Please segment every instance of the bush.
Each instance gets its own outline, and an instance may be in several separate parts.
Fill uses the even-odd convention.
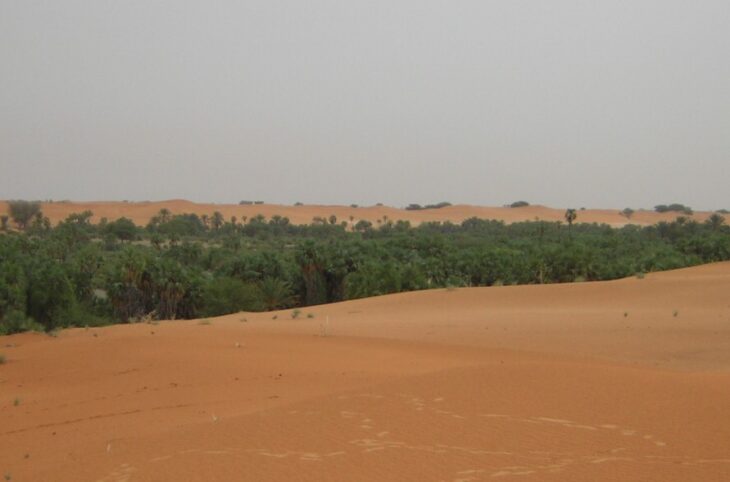
[[[417,210],[434,209],[438,209],[446,207],[453,205],[448,202],[441,202],[434,204],[430,204],[423,206],[419,204],[413,203],[406,206],[405,210]]]
[[[26,316],[23,312],[14,310],[8,313],[0,322],[0,336],[29,331],[43,332],[45,327]]]
[[[104,224],[103,232],[123,241],[130,241],[136,239],[138,230],[137,226],[128,218],[123,217],[112,222]]]
[[[35,218],[41,216],[41,206],[39,201],[12,200],[8,202],[10,216],[17,225],[19,229],[24,230],[28,227],[29,223]]]
[[[672,212],[678,212],[689,215],[693,214],[693,210],[689,207],[678,203],[674,203],[669,205],[659,205],[655,206],[655,211],[659,213]]]
[[[528,202],[524,201],[517,201],[510,204],[511,209],[512,208],[526,207],[530,205]]]
[[[205,317],[210,317],[233,313],[241,311],[261,311],[264,307],[261,298],[261,293],[256,285],[232,278],[217,278],[208,282],[203,291],[201,315]]]

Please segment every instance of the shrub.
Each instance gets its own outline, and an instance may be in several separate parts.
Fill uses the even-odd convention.
[[[39,201],[12,200],[8,202],[10,216],[17,225],[19,229],[24,230],[27,228],[31,220],[41,215],[41,206]]]
[[[511,209],[512,208],[526,207],[530,205],[528,202],[524,201],[517,201],[510,204]]]
[[[120,240],[129,241],[136,239],[138,230],[137,226],[128,218],[122,217],[112,222],[106,223],[103,228],[103,232],[104,232],[113,236]]]
[[[655,211],[660,213],[671,212],[680,212],[689,215],[693,214],[693,210],[689,207],[679,203],[674,203],[667,205],[659,205],[655,206]]]
[[[232,278],[223,277],[214,279],[208,282],[204,289],[202,298],[203,306],[201,310],[202,315],[208,317],[217,316],[242,311],[260,311],[263,307],[260,292],[256,285]]]

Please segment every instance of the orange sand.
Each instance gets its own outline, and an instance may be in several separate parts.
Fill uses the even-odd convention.
[[[269,219],[275,215],[287,217],[295,224],[310,224],[315,217],[329,218],[333,213],[338,220],[356,223],[360,220],[367,220],[377,226],[377,222],[405,220],[415,224],[427,221],[449,221],[457,223],[472,217],[501,220],[509,223],[514,222],[539,220],[550,221],[564,221],[565,209],[555,209],[537,205],[520,208],[488,207],[464,205],[457,205],[439,209],[412,211],[383,206],[353,208],[345,206],[331,206],[315,205],[293,206],[268,204],[256,205],[200,204],[182,200],[172,200],[157,202],[91,202],[85,203],[67,202],[42,203],[42,211],[55,224],[72,214],[89,210],[94,213],[94,223],[103,217],[112,220],[125,216],[139,225],[144,225],[164,207],[174,214],[190,213],[211,215],[215,211],[221,212],[227,221],[235,215],[240,223],[243,217],[249,219],[259,214]],[[674,221],[679,213],[659,213],[639,210],[629,219],[619,214],[619,210],[587,209],[578,212],[577,223],[604,223],[614,226],[622,226],[626,224],[649,225],[662,221]],[[711,213],[707,212],[696,212],[691,218],[703,222]],[[7,213],[7,202],[0,201],[0,213]]]
[[[730,481],[730,262],[616,281],[557,285],[438,290],[395,295],[304,309],[301,317],[292,320],[291,312],[231,315],[203,322],[179,321],[63,331],[57,338],[32,333],[0,338],[0,350],[8,359],[0,368],[0,472],[18,481],[491,481]]]

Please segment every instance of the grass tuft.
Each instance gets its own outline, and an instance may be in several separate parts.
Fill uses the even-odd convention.
[[[294,309],[291,314],[291,318],[293,319],[297,319],[300,315],[301,314],[301,310],[299,309]]]

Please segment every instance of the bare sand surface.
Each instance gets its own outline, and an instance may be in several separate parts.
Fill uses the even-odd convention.
[[[314,205],[292,206],[271,204],[249,205],[217,204],[203,204],[180,200],[171,200],[156,202],[62,202],[42,203],[42,211],[54,225],[70,215],[88,210],[94,213],[93,221],[98,222],[102,217],[112,221],[125,216],[143,227],[162,209],[168,209],[172,214],[193,213],[200,215],[210,215],[216,211],[221,212],[227,221],[234,215],[240,223],[244,218],[250,219],[260,214],[269,219],[275,215],[288,217],[293,224],[310,224],[315,217],[328,218],[334,214],[339,222],[346,221],[351,224],[365,219],[377,226],[379,222],[406,220],[416,225],[422,222],[435,221],[459,223],[471,217],[500,220],[508,223],[539,220],[548,221],[564,221],[565,210],[536,205],[518,208],[456,205],[439,209],[419,210],[407,210],[384,206],[361,207]],[[629,219],[620,214],[620,209],[587,209],[578,211],[577,223],[603,223],[618,227],[628,224],[651,225],[661,221],[674,221],[681,213],[658,213],[647,210],[637,210]],[[703,222],[712,213],[708,212],[696,212],[690,218]],[[7,202],[0,200],[0,213],[7,213]]]
[[[0,367],[0,472],[14,481],[493,481],[730,481],[730,263],[721,263],[616,281],[556,285],[439,290],[394,295],[303,309],[295,320],[291,311],[258,314],[242,313],[204,321],[175,321],[62,331],[57,338],[31,333],[0,338],[0,350],[7,359]]]

